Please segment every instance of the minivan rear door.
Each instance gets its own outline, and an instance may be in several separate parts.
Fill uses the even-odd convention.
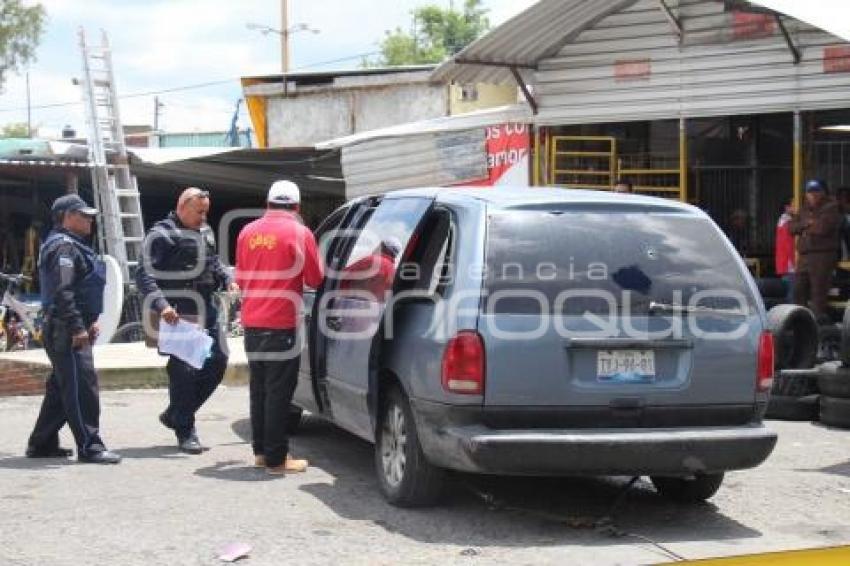
[[[326,283],[314,309],[317,319],[313,323],[316,333],[315,352],[324,356],[313,370],[325,381],[332,419],[342,427],[365,438],[370,438],[373,434],[367,399],[371,353],[375,336],[381,325],[386,304],[392,290],[396,270],[421,222],[433,205],[433,199],[422,197],[387,198],[373,206],[358,224],[348,228],[357,228],[346,237],[351,241],[340,253],[338,262],[329,267]]]
[[[492,210],[489,215],[485,293],[479,325],[487,353],[486,406],[608,407],[611,411],[677,406],[752,405],[755,396],[756,350],[762,320],[744,265],[710,218],[675,207],[626,205],[553,204]]]

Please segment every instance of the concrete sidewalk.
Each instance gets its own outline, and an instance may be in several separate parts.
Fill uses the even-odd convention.
[[[147,347],[141,342],[125,344],[111,344],[95,346],[93,354],[101,388],[105,390],[162,387],[167,386],[167,376],[165,369],[168,357],[159,355],[156,349]],[[31,394],[40,393],[43,389],[43,382],[50,370],[50,363],[45,351],[41,349],[0,353],[0,397],[4,394]],[[224,380],[226,384],[234,385],[247,383],[248,377],[247,359],[244,349],[243,338],[228,338],[230,357]],[[12,386],[9,379],[15,379],[20,385]]]

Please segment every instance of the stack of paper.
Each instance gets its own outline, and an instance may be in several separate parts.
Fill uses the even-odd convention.
[[[161,353],[175,356],[195,369],[201,369],[205,361],[210,355],[213,343],[213,339],[195,324],[180,320],[175,324],[168,324],[163,320],[159,326],[158,348]]]

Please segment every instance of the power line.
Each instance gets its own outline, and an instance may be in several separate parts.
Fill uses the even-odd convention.
[[[235,78],[194,84],[152,91],[148,91],[135,93],[119,96],[119,99],[128,99],[176,92],[223,85],[239,81],[239,78]],[[302,70],[355,59],[359,59],[370,56],[380,54],[380,51],[372,51],[374,52],[363,53],[342,58],[312,63],[299,67],[294,70]],[[45,109],[58,108],[72,106],[83,103],[80,101],[53,103],[31,106],[30,109]],[[0,109],[0,112],[9,112],[26,111],[28,107],[24,107]]]

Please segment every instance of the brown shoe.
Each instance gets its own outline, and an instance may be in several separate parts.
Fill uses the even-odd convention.
[[[265,456],[261,454],[262,455],[255,455],[254,464],[255,467],[262,468],[266,467],[266,463]]]
[[[283,464],[273,467],[267,467],[266,470],[269,474],[276,475],[281,475],[289,473],[298,473],[306,471],[309,464],[307,460],[301,459],[295,459],[287,457]]]

